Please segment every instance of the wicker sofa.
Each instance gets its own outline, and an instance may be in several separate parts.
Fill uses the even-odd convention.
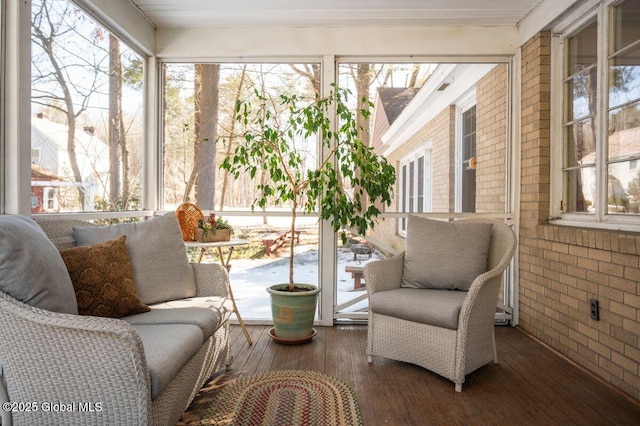
[[[162,300],[163,291],[147,304],[152,310],[117,319],[57,312],[35,306],[42,295],[28,296],[25,303],[0,290],[0,372],[2,376],[0,401],[10,401],[9,410],[2,410],[2,425],[17,424],[49,424],[168,425],[176,423],[206,380],[216,371],[230,364],[229,321],[232,306],[228,297],[228,273],[218,264],[191,264],[186,261],[195,282],[194,288],[186,291],[189,297]],[[46,219],[37,222],[56,249],[41,256],[55,258],[56,251],[76,246],[74,231],[89,226],[88,222],[65,219]],[[0,276],[0,282],[12,273],[2,269],[3,258],[14,254],[5,247],[0,252]],[[14,251],[37,261],[35,250],[27,251],[18,244]],[[31,236],[27,231],[25,241],[41,238],[36,231]],[[0,237],[7,238],[2,233],[5,216],[0,216]],[[184,294],[184,289],[168,288],[169,293]],[[149,246],[156,246],[161,243],[154,243],[151,235]],[[182,246],[182,253],[174,254],[179,258],[186,255]],[[175,224],[178,235],[180,231],[176,219]],[[136,259],[131,255],[134,270]]]

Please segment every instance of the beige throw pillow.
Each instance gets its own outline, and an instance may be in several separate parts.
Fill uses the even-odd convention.
[[[108,226],[73,227],[74,238],[78,245],[91,245],[108,240],[117,238],[122,235],[127,235],[126,245],[133,269],[137,292],[141,300],[147,304],[151,304],[196,296],[196,285],[193,270],[188,260],[178,220],[173,212],[137,223],[127,223]]]
[[[468,290],[474,279],[479,275],[487,271],[489,247],[492,227],[492,223],[456,222],[447,222],[423,218],[412,215],[408,218],[404,269],[401,287],[461,290]]]

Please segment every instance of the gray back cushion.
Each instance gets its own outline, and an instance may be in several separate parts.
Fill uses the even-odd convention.
[[[135,285],[139,298],[146,304],[156,303],[196,296],[196,285],[193,271],[188,260],[178,221],[174,213],[169,213],[146,221],[97,227],[74,227],[73,232],[77,245],[92,245],[108,240],[115,239],[122,235],[126,235],[126,245],[133,269]]]
[[[410,215],[408,219],[404,267],[401,287],[461,290],[468,290],[474,279],[479,275],[487,271],[492,224],[488,223],[455,222],[446,222],[428,219]]]
[[[26,217],[10,215],[0,215],[0,289],[11,296],[29,305],[55,312],[73,314],[78,314],[77,304],[74,289],[65,264],[58,251],[39,226],[32,220]]]

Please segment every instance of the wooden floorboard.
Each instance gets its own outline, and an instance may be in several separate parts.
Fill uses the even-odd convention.
[[[249,331],[254,344],[249,346],[239,327],[232,326],[230,339],[234,360],[230,371],[218,375],[212,382],[225,383],[239,376],[275,369],[302,369],[319,371],[339,378],[351,386],[358,398],[364,425],[471,425],[502,424],[537,425],[640,425],[640,404],[608,386],[553,352],[517,329],[504,326],[496,328],[499,363],[486,366],[467,376],[462,393],[455,393],[453,383],[420,367],[377,357],[372,365],[366,362],[367,327],[359,325],[344,325],[332,327],[317,327],[318,334],[312,342],[302,345],[291,346],[273,343],[267,335],[270,326],[250,326]],[[201,416],[217,384],[207,387],[197,396],[181,424],[190,424]]]

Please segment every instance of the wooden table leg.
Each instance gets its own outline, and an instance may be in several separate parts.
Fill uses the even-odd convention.
[[[233,310],[236,316],[248,343],[252,346],[252,340],[245,325],[243,320],[237,308],[231,287],[230,283],[229,286],[228,291],[232,302]],[[226,260],[223,254],[221,247],[218,247],[218,252],[221,264],[226,268],[229,273],[231,266],[230,261],[234,248],[235,247],[231,246],[227,255]]]
[[[356,272],[352,272],[352,277],[354,280],[354,290],[356,290],[362,288],[362,282],[361,282],[363,274],[363,273],[358,271]]]
[[[247,329],[239,312],[236,305],[232,290],[231,291],[231,286],[229,285],[228,291],[232,302],[233,310],[236,316],[247,341],[251,346],[252,344],[252,339],[251,339]]]

